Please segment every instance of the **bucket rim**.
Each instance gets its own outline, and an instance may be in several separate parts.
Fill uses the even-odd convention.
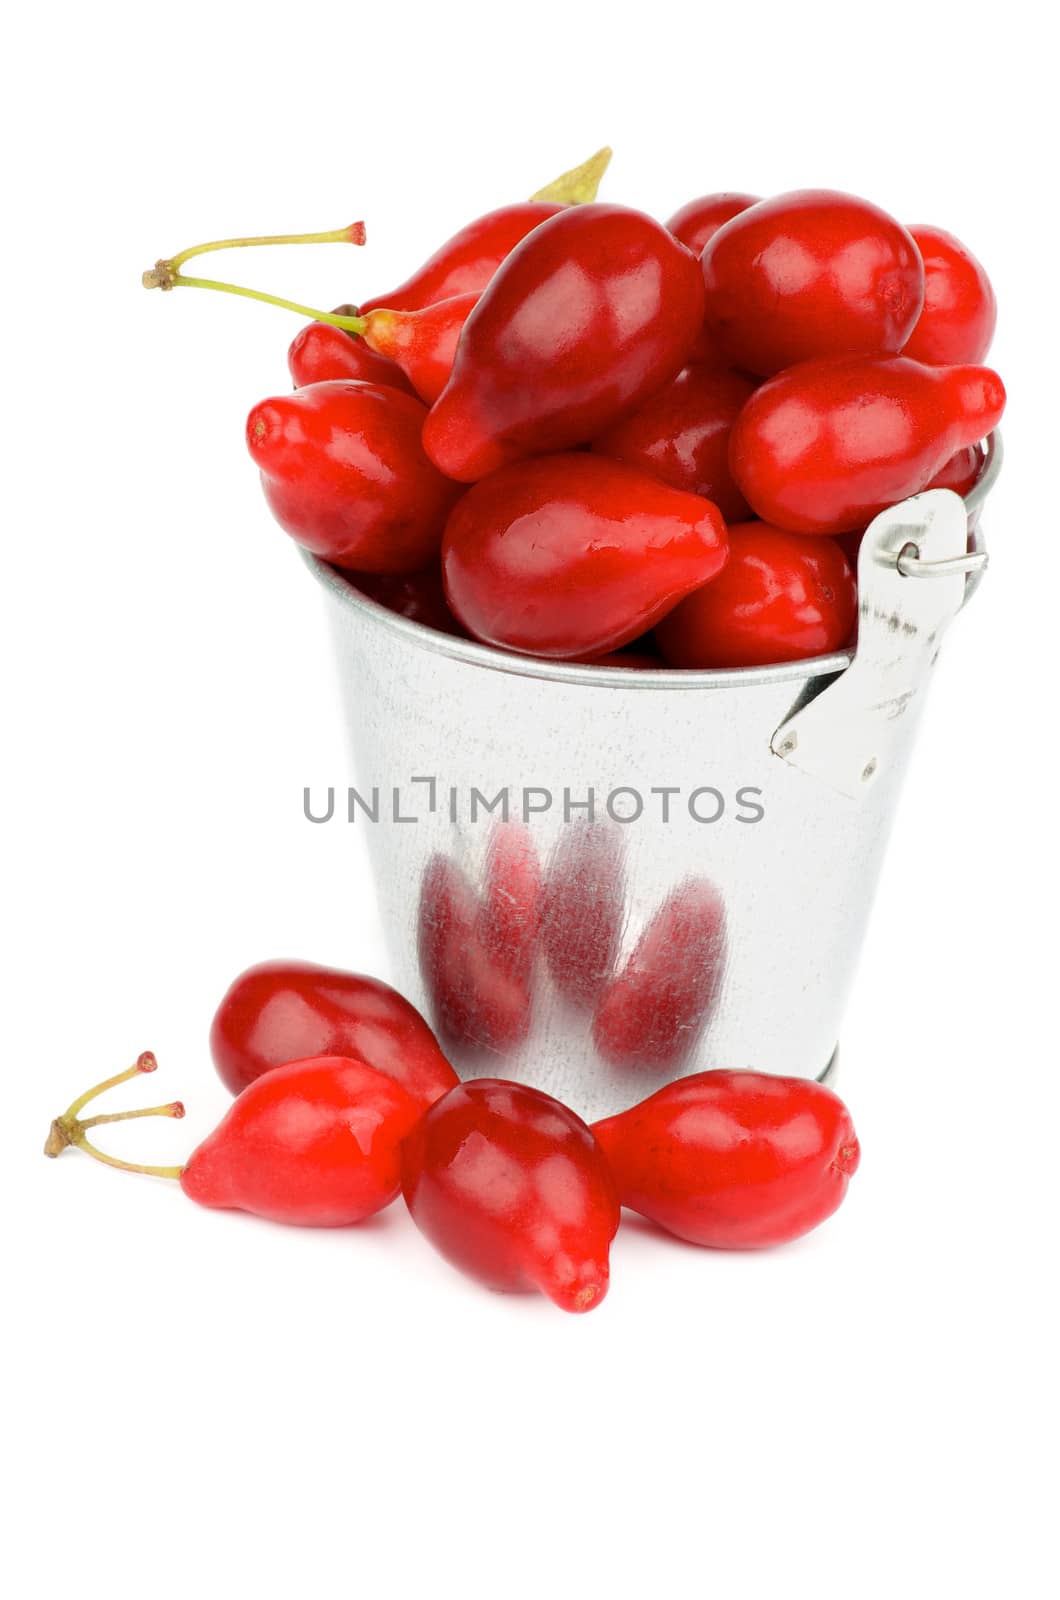
[[[850,649],[825,655],[758,667],[695,669],[673,668],[630,668],[561,661],[518,655],[476,641],[446,634],[393,612],[358,590],[352,576],[303,548],[298,552],[311,572],[338,601],[365,620],[407,640],[419,648],[470,665],[509,675],[581,686],[622,687],[636,690],[667,689],[696,690],[728,688],[807,680],[840,674],[853,660],[855,651]],[[984,440],[987,456],[976,482],[962,499],[969,515],[978,512],[996,481],[1002,461],[1001,435],[997,429]],[[978,572],[967,579],[965,600],[969,599],[982,575]],[[984,548],[977,529],[971,534],[971,549]]]

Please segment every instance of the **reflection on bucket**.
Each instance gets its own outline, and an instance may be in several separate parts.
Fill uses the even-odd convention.
[[[451,1044],[502,1053],[516,1047],[529,1033],[532,1008],[532,979],[540,916],[541,880],[539,864],[528,833],[519,823],[504,823],[495,830],[489,847],[483,893],[479,895],[462,869],[447,856],[434,855],[424,873],[418,913],[418,951],[422,977],[432,1001],[432,1012],[442,1037]]]
[[[686,1061],[695,1047],[715,1005],[724,976],[726,957],[725,907],[719,891],[705,878],[688,878],[669,895],[649,921],[627,963],[602,993],[593,1022],[593,1038],[602,1058],[618,1067],[676,1068]]]
[[[541,867],[528,828],[518,821],[503,821],[494,826],[487,852],[484,889],[479,920],[480,935],[486,952],[503,971],[526,984],[530,983],[538,940],[542,911],[543,885]]]
[[[545,880],[541,937],[548,966],[557,989],[574,1005],[590,1007],[613,974],[625,923],[625,840],[619,826],[612,822],[580,820],[567,825],[553,849]]]

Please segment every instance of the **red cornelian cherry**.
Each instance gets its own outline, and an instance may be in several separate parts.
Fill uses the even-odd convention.
[[[974,485],[980,476],[986,457],[985,446],[977,442],[964,447],[953,455],[930,481],[926,488],[949,488],[963,497]]]
[[[735,481],[757,517],[794,533],[837,534],[864,528],[879,512],[924,489],[957,451],[984,438],[1000,423],[1006,396],[1000,377],[989,368],[970,365],[944,367],[928,366],[905,358],[852,358],[804,362],[761,385],[746,403],[730,435],[729,460]]]
[[[181,1174],[181,1186],[188,1197],[205,1206],[244,1210],[275,1221],[306,1226],[336,1227],[354,1224],[384,1208],[396,1197],[400,1182],[400,1145],[423,1114],[423,1105],[394,1080],[361,1061],[342,1056],[319,1056],[288,1063],[265,1073],[239,1094],[217,1128],[193,1151]]]
[[[572,453],[529,460],[507,467],[474,486],[456,506],[446,528],[442,557],[447,598],[455,614],[476,638],[513,651],[558,659],[604,654],[638,638],[684,597],[720,572],[728,553],[724,521],[714,505],[618,463],[591,454]]]
[[[84,1131],[99,1124],[152,1115],[184,1116],[180,1103],[137,1111],[80,1119],[80,1109],[103,1091],[155,1066],[154,1056],[145,1052],[133,1067],[83,1094],[53,1125],[44,1153],[54,1157],[70,1144],[113,1167],[178,1180],[187,1197],[206,1207],[243,1210],[274,1221],[305,1226],[334,1227],[352,1225],[382,1209],[396,1197],[400,1184],[400,1147],[421,1116],[424,1107],[391,1078],[352,1058],[319,1056],[278,1066],[250,1084],[237,1098],[218,1126],[195,1150],[183,1166],[147,1166],[121,1161],[100,1151],[86,1139]]]
[[[592,1125],[616,1181],[622,1204],[690,1243],[729,1250],[765,1247],[793,1240],[820,1224],[838,1208],[859,1162],[860,1149],[850,1116],[839,1097],[816,1081],[751,1072],[711,1071],[676,1080],[630,1110]]]
[[[427,1112],[402,1149],[402,1187],[408,1208],[419,1229],[449,1262],[492,1289],[503,1292],[541,1291],[564,1311],[585,1312],[600,1304],[609,1284],[609,1246],[619,1224],[619,1208],[611,1175],[590,1129],[572,1111],[539,1090],[500,1080],[479,1078],[454,1089]]]
[[[405,282],[387,293],[371,297],[360,308],[366,313],[378,309],[397,311],[416,311],[444,300],[469,293],[481,294],[505,259],[525,237],[544,221],[564,209],[561,204],[544,202],[522,202],[501,207],[468,224],[449,240]]]
[[[559,177],[526,202],[503,206],[469,223],[443,245],[406,282],[394,290],[365,301],[361,309],[366,312],[381,309],[411,311],[466,293],[480,294],[513,249],[543,221],[569,206],[595,201],[598,185],[611,159],[611,149],[604,147],[586,162]]]
[[[911,334],[924,303],[924,270],[919,251],[909,232],[879,207],[853,196],[826,190],[802,190],[773,197],[743,211],[716,231],[702,252],[706,324],[733,366],[766,376],[808,359],[853,355],[884,356],[898,352]]]
[[[705,247],[724,224],[759,202],[763,197],[733,191],[708,194],[687,202],[666,222],[667,229],[696,254],[700,255]]]
[[[836,539],[788,533],[759,520],[729,526],[730,558],[719,577],[676,607],[658,626],[655,637],[666,662],[676,668],[742,668],[803,659],[840,650],[850,643],[857,616],[857,585],[847,556]]]
[[[733,192],[706,195],[689,202],[670,218],[667,228],[698,257],[718,230],[735,216],[757,203],[760,197]],[[707,363],[724,367],[728,364],[715,336],[704,323],[689,356],[690,362]]]
[[[288,366],[293,383],[300,388],[317,382],[344,379],[352,379],[382,384],[412,395],[416,392],[406,375],[397,364],[374,350],[361,338],[331,324],[312,321],[296,335],[288,350]],[[339,306],[334,314],[351,317],[356,316],[356,307]]]
[[[996,300],[990,280],[980,262],[958,238],[941,228],[918,224],[909,227],[922,257],[925,270],[925,293],[923,310],[902,352],[914,360],[943,365],[983,362],[992,342],[997,316]]]
[[[303,961],[270,959],[250,967],[233,981],[220,1002],[210,1029],[210,1049],[218,1074],[231,1093],[238,1094],[264,1074],[291,1061],[311,1057],[348,1057],[358,1059],[396,1082],[417,1100],[428,1105],[459,1081],[426,1022],[412,1004],[385,983],[371,977]]]
[[[728,461],[728,439],[737,416],[755,388],[754,382],[740,373],[694,364],[681,372],[671,383],[647,399],[636,410],[606,430],[593,441],[592,452],[635,467],[679,489],[702,496],[716,504],[726,521],[740,521],[749,516],[749,508],[733,480]]]
[[[358,573],[355,579],[358,590],[391,612],[439,632],[466,639],[468,633],[457,620],[446,602],[440,566],[433,564],[413,574],[394,576]]]
[[[278,523],[303,547],[337,565],[357,571],[396,574],[410,573],[422,568],[439,549],[447,514],[459,492],[426,458],[420,441],[425,409],[419,401],[388,386],[352,381],[321,382],[260,402],[249,414],[245,431],[248,448],[261,473],[265,496]]]
[[[387,358],[404,373],[421,399],[430,406],[439,397],[449,379],[463,327],[480,296],[473,292],[433,303],[425,308],[412,310],[372,309],[363,316],[363,337],[372,350]]]
[[[563,450],[588,441],[674,377],[684,364],[703,320],[703,285],[695,257],[658,223],[643,214],[620,206],[595,204],[570,208],[541,224],[502,264],[465,323],[449,382],[432,409],[424,430],[424,449],[442,472],[458,481],[473,482],[520,457]]]
[[[599,999],[593,1023],[593,1039],[603,1059],[620,1068],[671,1068],[688,1057],[708,1019],[723,981],[726,963],[726,922],[724,900],[715,886],[704,878],[690,878],[676,887],[650,919],[626,965],[609,983]]]

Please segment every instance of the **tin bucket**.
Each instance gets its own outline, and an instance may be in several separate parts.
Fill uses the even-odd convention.
[[[358,592],[353,579],[307,556],[326,593],[355,760],[356,788],[330,797],[326,814],[366,834],[396,985],[428,1016],[461,1076],[501,1075],[537,1085],[591,1119],[618,1112],[679,1075],[721,1066],[821,1078],[830,1069],[923,699],[944,630],[971,593],[988,559],[975,523],[1002,459],[996,434],[979,480],[963,502],[952,490],[925,491],[876,517],[859,553],[859,626],[856,650],[792,664],[741,670],[624,670],[518,657],[431,630],[390,612]],[[307,795],[307,814],[324,821],[322,800]]]

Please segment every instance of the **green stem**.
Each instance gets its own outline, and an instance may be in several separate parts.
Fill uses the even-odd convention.
[[[177,1101],[154,1107],[142,1108],[115,1113],[98,1115],[85,1119],[79,1119],[79,1127],[84,1130],[101,1125],[151,1116],[162,1116],[180,1119],[185,1115],[185,1109],[182,1102]]]
[[[120,1170],[167,1179],[180,1179],[183,1170],[183,1166],[159,1166],[130,1163],[114,1157],[102,1151],[81,1135],[70,1141],[97,1161]]]
[[[226,249],[288,244],[343,243],[364,244],[366,236],[363,222],[356,222],[342,228],[326,231],[283,235],[244,237],[217,240],[190,247],[167,259],[165,264],[175,272],[185,262],[194,256]]]
[[[44,1148],[45,1155],[53,1159],[69,1146],[75,1146],[102,1163],[127,1171],[166,1178],[179,1178],[183,1169],[179,1166],[156,1166],[130,1163],[111,1156],[100,1150],[86,1138],[86,1130],[99,1125],[151,1116],[182,1118],[185,1113],[184,1105],[178,1101],[152,1107],[99,1115],[81,1120],[78,1114],[85,1105],[107,1090],[143,1073],[157,1070],[157,1062],[152,1052],[143,1052],[132,1067],[96,1085],[77,1098],[63,1114],[53,1120]]]
[[[121,1073],[102,1081],[85,1092],[69,1106],[64,1114],[64,1119],[75,1119],[82,1108],[93,1099],[110,1089],[119,1085],[141,1074],[157,1070],[157,1061],[152,1052],[143,1052],[132,1066]]]
[[[178,287],[194,287],[222,292],[259,301],[288,310],[305,317],[337,327],[354,334],[363,334],[368,325],[366,317],[326,312],[280,297],[245,287],[216,280],[189,277],[177,272],[170,273],[166,282],[147,282],[156,275],[150,272],[143,275],[144,287],[161,287],[167,289]]]

